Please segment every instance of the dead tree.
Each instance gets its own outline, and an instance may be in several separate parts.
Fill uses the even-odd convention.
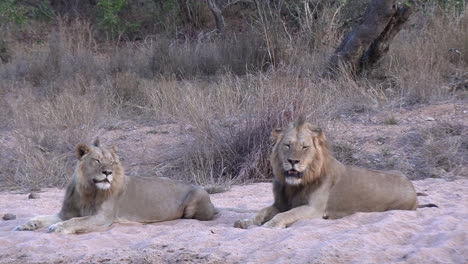
[[[222,34],[224,33],[225,24],[224,22],[224,18],[222,14],[222,10],[217,5],[215,0],[207,0],[208,6],[212,13],[215,19],[216,27],[219,33]]]
[[[215,19],[216,27],[217,31],[221,34],[223,34],[225,29],[225,23],[224,18],[222,12],[229,7],[236,4],[241,3],[250,3],[254,1],[252,0],[227,0],[223,1],[223,3],[220,8],[215,0],[207,0],[207,4]]]
[[[401,30],[404,23],[408,20],[414,9],[415,4],[413,0],[406,0],[402,5],[397,5],[396,0],[374,0],[370,5],[363,16],[362,23],[354,28],[351,32],[347,34],[339,46],[335,51],[331,58],[325,76],[332,77],[338,73],[338,69],[343,66],[351,71],[351,73],[356,74],[372,67],[388,52],[390,44],[395,35]]]

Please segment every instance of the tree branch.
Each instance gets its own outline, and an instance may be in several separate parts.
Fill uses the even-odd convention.
[[[356,27],[349,33],[345,37],[330,59],[326,74],[325,75],[331,77],[335,76],[339,67],[344,65],[348,66],[353,74],[358,73],[364,69],[367,69],[373,66],[388,52],[391,41],[400,30],[413,12],[415,3],[415,0],[408,0],[399,7],[395,0],[374,0],[363,16],[362,23]]]
[[[225,24],[224,21],[224,17],[223,17],[221,9],[218,7],[215,1],[216,0],[207,0],[208,6],[214,16],[216,24],[216,27],[219,33],[222,34],[224,33]]]

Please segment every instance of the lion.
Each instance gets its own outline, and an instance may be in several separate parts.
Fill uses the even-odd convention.
[[[380,212],[390,210],[414,210],[418,207],[417,194],[411,182],[399,173],[378,171],[344,165],[333,157],[329,151],[325,135],[321,129],[306,122],[301,116],[296,122],[290,123],[286,129],[274,129],[271,136],[275,143],[270,158],[270,162],[274,176],[273,188],[274,200],[272,205],[262,209],[255,215],[249,218],[237,221],[234,226],[240,228],[247,228],[252,225],[274,228],[285,228],[302,219],[325,218],[335,219],[350,215],[357,212]],[[436,207],[432,203],[421,207]]]
[[[129,177],[125,175],[115,148],[106,149],[100,146],[98,138],[93,145],[79,144],[75,147],[78,159],[75,171],[67,186],[61,210],[58,214],[36,216],[25,223],[16,227],[15,231],[31,230],[46,227],[48,232],[67,233],[83,233],[107,227],[117,222],[132,222],[149,223],[172,220],[181,218],[196,219],[204,221],[213,219],[217,211],[211,202],[208,193],[200,187],[166,178],[153,178]]]

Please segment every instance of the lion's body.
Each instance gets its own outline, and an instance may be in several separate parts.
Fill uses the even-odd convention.
[[[345,169],[340,173],[336,173],[336,184],[330,187],[330,196],[327,205],[326,214],[331,218],[338,218],[358,212],[379,212],[391,210],[416,210],[418,206],[418,202],[415,189],[410,181],[398,173],[392,173],[368,170],[361,168],[340,165]]]
[[[115,213],[117,222],[125,222],[129,221],[138,222],[155,222],[171,220],[182,218],[194,218],[200,220],[211,220],[216,212],[214,207],[211,203],[208,194],[201,188],[178,181],[173,180],[166,178],[158,178],[150,179],[135,177],[128,177],[128,182],[125,190],[116,202]],[[138,204],[134,203],[138,200]]]
[[[235,227],[246,228],[251,225],[263,225],[268,227],[283,228],[288,226],[301,219],[322,218],[340,218],[358,212],[378,212],[397,209],[404,210],[414,210],[418,207],[417,196],[412,183],[407,179],[398,173],[375,171],[344,165],[335,159],[329,152],[325,136],[320,130],[300,119],[285,130],[277,130],[272,133],[276,142],[270,157],[270,161],[275,179],[273,183],[274,204],[261,210],[255,215],[248,219],[240,220],[235,223]]]
[[[114,150],[109,150],[99,147],[98,142],[94,148],[83,145],[77,146],[79,160],[74,174],[67,187],[61,211],[57,215],[36,216],[26,223],[15,228],[15,230],[32,230],[49,225],[48,232],[54,232],[73,233],[86,232],[109,226],[116,222],[131,222],[150,223],[185,218],[192,218],[200,220],[211,220],[216,213],[216,209],[211,202],[208,193],[202,188],[178,181],[165,178],[152,178],[130,177],[125,176],[123,169]]]
[[[345,166],[334,159],[333,174],[330,174],[328,179],[324,179],[315,182],[297,186],[282,184],[277,181],[274,182],[275,207],[281,212],[286,212],[296,207],[309,204],[310,194],[324,185],[329,187],[329,196],[325,207],[319,214],[332,219],[340,218],[358,212],[379,212],[396,209],[407,210],[415,210],[418,204],[416,197],[416,193],[410,181],[400,175],[385,172],[373,171],[355,167]]]

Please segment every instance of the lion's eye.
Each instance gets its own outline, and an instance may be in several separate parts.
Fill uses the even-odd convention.
[[[98,159],[93,159],[99,164],[100,164],[100,160]]]
[[[304,150],[308,149],[309,146],[303,146],[302,149]]]
[[[285,147],[288,148],[291,146],[289,144],[285,144]]]

